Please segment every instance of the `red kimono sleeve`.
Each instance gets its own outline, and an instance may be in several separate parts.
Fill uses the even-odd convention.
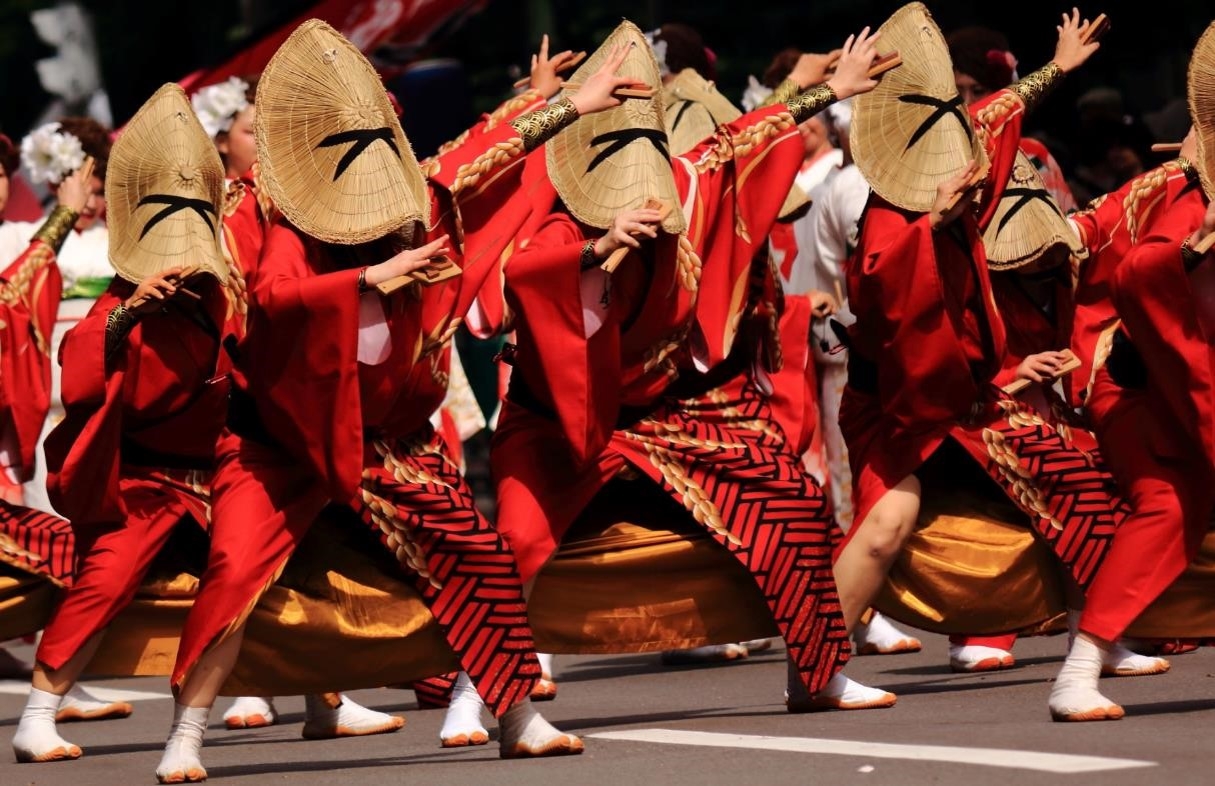
[[[766,242],[804,157],[804,147],[796,122],[783,104],[750,112],[720,130],[689,152],[673,160],[677,186],[689,224],[687,235],[702,264],[695,318],[702,340],[693,344],[703,346],[708,356],[696,358],[707,369],[723,361],[730,353],[747,300],[752,258]]]
[[[124,350],[110,358],[108,374],[106,359],[106,326],[108,313],[123,301],[112,285],[94,304],[86,316],[64,336],[60,349],[60,362],[65,372],[61,376],[61,394],[66,416],[47,437],[45,447],[48,469],[47,490],[53,506],[75,525],[86,523],[120,523],[126,519],[126,511],[118,491],[120,474],[122,430],[122,396],[128,365],[138,350],[129,335]],[[132,334],[140,329],[136,324]],[[130,287],[126,282],[115,282]]]
[[[523,140],[511,125],[503,124],[473,136],[466,142],[439,156],[431,167],[430,178],[434,194],[431,239],[443,234],[451,234],[463,273],[456,283],[457,293],[450,312],[453,319],[463,319],[490,276],[500,271],[500,259],[532,211],[531,202],[518,197],[527,158]]]
[[[1115,192],[1097,198],[1088,208],[1069,217],[1088,253],[1087,258],[1080,262],[1075,275],[1073,325],[1070,345],[1082,364],[1065,382],[1073,406],[1081,406],[1092,377],[1101,336],[1119,320],[1110,296],[1114,273],[1132,247],[1169,202],[1176,178],[1184,179],[1184,174],[1175,162],[1170,162],[1131,180]]]
[[[810,335],[814,316],[809,297],[805,295],[786,295],[779,322],[780,364],[771,377],[773,391],[770,397],[773,418],[783,430],[795,455],[802,456],[811,445],[819,421],[818,382]]]
[[[528,386],[530,393],[553,411],[579,467],[595,459],[605,448],[614,429],[620,405],[622,375],[619,325],[609,320],[588,339],[585,335],[579,261],[586,239],[576,223],[564,214],[555,214],[543,223],[524,251],[513,256],[507,270],[507,292],[517,316],[521,341],[515,371]]]
[[[289,225],[275,224],[269,229],[253,294],[254,305],[248,347],[249,385],[265,428],[290,454],[297,457],[319,478],[334,499],[345,501],[353,497],[361,478],[363,438],[357,359],[359,316],[358,269],[322,272],[309,260],[303,237]]]
[[[13,467],[21,477],[28,478],[33,472],[35,449],[50,405],[51,377],[50,341],[62,293],[62,282],[53,248],[36,239],[0,276],[0,446],[16,450],[12,458],[18,465]]]
[[[1025,108],[1021,99],[1013,90],[1005,88],[968,107],[974,121],[979,139],[987,155],[990,165],[988,180],[979,201],[979,227],[985,229],[993,218],[1009,180],[1020,146]]]
[[[847,269],[851,308],[859,320],[851,331],[854,349],[876,367],[882,412],[908,430],[957,418],[967,413],[978,398],[979,390],[962,336],[961,316],[947,307],[942,275],[976,276],[992,345],[982,352],[990,364],[999,364],[1004,352],[1003,330],[995,310],[986,276],[979,268],[985,266],[980,239],[969,221],[965,227],[970,244],[969,254],[944,232],[933,233],[928,216],[906,213],[872,194],[862,222],[859,246]]]
[[[1206,203],[1196,192],[1191,198],[1180,201],[1158,220],[1151,234],[1130,252],[1113,275],[1112,299],[1149,373],[1149,383],[1159,405],[1155,409],[1156,417],[1173,419],[1179,438],[1197,439],[1208,462],[1207,472],[1212,471],[1215,460],[1215,374],[1213,370],[1211,336],[1206,335],[1199,317],[1196,297],[1180,254],[1180,242],[1201,224]]]

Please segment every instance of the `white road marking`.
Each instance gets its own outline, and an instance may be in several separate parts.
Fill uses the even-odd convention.
[[[987,748],[968,748],[949,746],[896,744],[833,739],[730,734],[662,729],[638,729],[586,735],[598,739],[655,743],[854,756],[870,758],[946,762],[1067,774],[1097,772],[1158,766],[1158,762],[1092,756]]]
[[[108,688],[86,684],[82,686],[92,695],[98,699],[105,702],[157,700],[171,698],[171,693],[166,693]],[[30,688],[30,683],[14,680],[0,680],[0,694],[24,696],[28,695]]]

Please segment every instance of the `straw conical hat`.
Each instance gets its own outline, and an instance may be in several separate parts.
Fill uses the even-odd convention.
[[[1025,153],[1018,151],[1008,184],[983,239],[989,266],[992,270],[1009,270],[1025,266],[1035,261],[1053,247],[1066,246],[1072,254],[1084,255],[1084,247],[1055,200],[1047,190],[1037,169]]]
[[[706,80],[695,70],[689,68],[680,72],[664,90],[664,113],[670,145],[670,155],[677,156],[686,153],[715,132],[719,125],[729,123],[741,117],[742,112],[717,90],[713,82]]]
[[[1215,200],[1215,23],[1212,23],[1200,38],[1193,52],[1188,73],[1188,96],[1190,112],[1196,131],[1198,147],[1198,159],[1195,163],[1204,191],[1209,199]]]
[[[663,104],[671,155],[676,156],[687,153],[715,132],[718,126],[732,122],[742,116],[742,112],[717,90],[714,83],[705,79],[692,68],[682,70],[663,90]],[[780,210],[779,219],[798,215],[809,206],[809,198],[801,188],[794,185]]]
[[[277,51],[262,74],[258,87],[255,131],[262,182],[277,208],[298,228],[316,239],[339,244],[357,244],[380,238],[415,221],[428,222],[429,204],[425,182],[379,76],[360,51],[331,27],[320,20],[309,20],[296,29]]]
[[[851,144],[854,160],[875,192],[893,205],[915,212],[927,212],[935,201],[937,185],[960,172],[972,159],[981,163],[986,159],[966,109],[957,92],[947,46],[939,29],[922,3],[912,3],[900,9],[881,26],[877,47],[880,54],[899,51],[903,65],[885,74],[873,91],[856,97],[851,128]]]
[[[113,146],[106,181],[107,219],[109,230],[109,261],[121,277],[135,284],[172,266],[195,265],[226,283],[228,271],[220,245],[220,228],[225,181],[222,163],[212,141],[202,127],[181,87],[166,83],[137,112]]]
[[[582,118],[546,143],[548,173],[559,195],[571,213],[580,221],[592,227],[607,228],[621,211],[643,207],[648,199],[655,198],[675,207],[663,222],[664,230],[675,235],[686,230],[686,219],[681,209],[670,160],[661,94],[657,92],[652,99],[627,99],[620,106]],[[615,45],[633,43],[618,73],[657,89],[661,86],[658,65],[643,34],[635,25],[627,21],[621,23],[598,50],[587,59],[571,78],[574,83],[583,83],[599,69]]]

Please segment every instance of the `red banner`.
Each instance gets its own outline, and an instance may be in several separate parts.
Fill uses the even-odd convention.
[[[261,39],[219,66],[199,70],[180,80],[181,85],[189,94],[206,85],[222,82],[231,76],[244,77],[260,73],[278,48],[298,25],[309,19],[318,18],[332,25],[370,57],[379,48],[390,45],[395,49],[407,51],[424,46],[442,29],[483,8],[487,0],[322,0],[302,15]]]

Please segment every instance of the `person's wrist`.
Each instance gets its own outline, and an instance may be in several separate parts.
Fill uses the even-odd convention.
[[[587,114],[589,108],[586,103],[590,100],[584,93],[583,95],[579,90],[568,97],[569,102],[575,110],[578,116],[583,116]]]

